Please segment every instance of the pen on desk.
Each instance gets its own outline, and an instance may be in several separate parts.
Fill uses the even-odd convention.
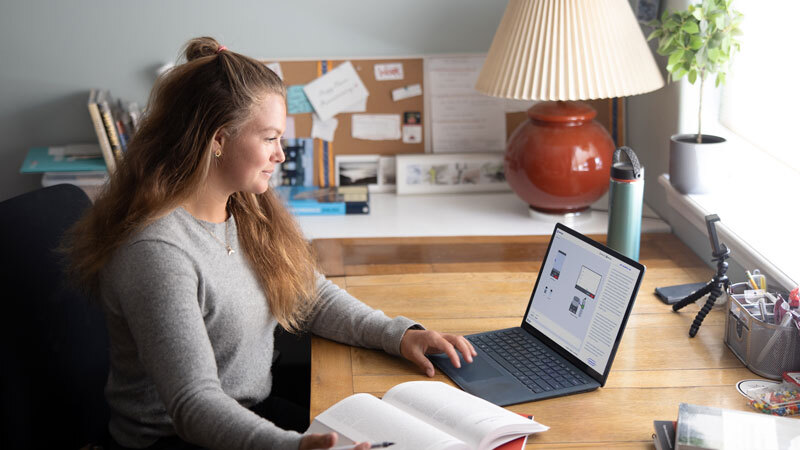
[[[370,444],[372,449],[379,448],[384,448],[389,447],[395,444],[394,442],[376,442]],[[355,447],[355,443],[351,445],[339,446],[329,448],[328,450],[351,450]]]

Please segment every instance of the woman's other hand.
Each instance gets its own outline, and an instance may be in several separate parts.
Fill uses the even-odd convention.
[[[416,364],[428,377],[433,377],[435,372],[432,364],[425,354],[446,353],[454,367],[460,368],[460,360],[457,352],[461,353],[469,364],[477,354],[470,342],[462,336],[428,330],[407,330],[401,341],[400,348],[402,356]]]

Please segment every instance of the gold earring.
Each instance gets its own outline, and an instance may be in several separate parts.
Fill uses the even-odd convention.
[[[221,149],[217,149],[215,152],[215,157],[220,158],[222,154]]]

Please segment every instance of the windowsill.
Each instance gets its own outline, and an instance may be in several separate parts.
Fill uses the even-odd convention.
[[[720,241],[731,250],[731,255],[743,268],[750,269],[758,268],[763,272],[771,275],[776,283],[786,288],[793,288],[800,279],[800,259],[797,254],[796,226],[799,222],[797,211],[797,187],[792,189],[792,183],[797,184],[797,174],[760,151],[755,158],[745,150],[743,145],[735,145],[735,137],[730,146],[728,160],[720,162],[718,190],[712,193],[701,195],[686,195],[679,192],[670,184],[668,174],[659,176],[659,183],[666,189],[668,205],[700,230],[703,235],[708,235],[704,217],[709,214],[718,214],[721,220],[716,226]],[[777,194],[771,195],[764,193],[763,183],[770,182],[770,191]],[[748,176],[737,176],[736,172],[746,172]],[[748,161],[737,165],[736,161]]]

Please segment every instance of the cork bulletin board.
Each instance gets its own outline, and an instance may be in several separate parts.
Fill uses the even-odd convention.
[[[340,155],[374,154],[389,155],[408,153],[424,153],[424,141],[417,143],[404,143],[400,140],[365,140],[353,138],[351,134],[351,118],[353,114],[397,114],[402,117],[404,112],[418,112],[424,121],[423,100],[422,95],[401,100],[395,102],[392,97],[392,90],[415,84],[420,84],[424,95],[425,89],[423,82],[423,58],[405,59],[352,59],[313,61],[279,61],[286,86],[307,84],[322,75],[322,64],[327,64],[328,71],[347,61],[351,62],[369,93],[366,112],[360,113],[339,113],[336,117],[339,121],[332,144],[333,153]],[[376,80],[374,72],[375,64],[402,63],[404,79],[380,81]],[[311,113],[292,114],[295,121],[295,134],[299,137],[310,136],[312,123]]]

